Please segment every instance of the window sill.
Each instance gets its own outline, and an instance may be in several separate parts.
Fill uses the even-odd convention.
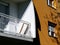
[[[48,4],[49,7],[55,10],[57,10],[55,8],[49,5]]]

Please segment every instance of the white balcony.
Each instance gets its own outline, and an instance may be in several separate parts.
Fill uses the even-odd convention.
[[[31,0],[29,2],[28,0],[24,2],[19,2],[17,3],[11,0],[10,1],[6,0],[5,0],[1,2],[0,3],[3,5],[0,5],[0,36],[4,36],[12,38],[20,39],[29,41],[33,41],[33,38],[36,38],[36,28],[35,25],[36,27],[35,22],[35,15],[33,3]],[[4,5],[6,6],[3,6]]]

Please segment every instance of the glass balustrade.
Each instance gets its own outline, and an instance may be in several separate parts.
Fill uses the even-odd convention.
[[[31,38],[31,35],[29,30],[30,26],[30,23],[22,20],[19,20],[18,18],[10,16],[11,15],[5,15],[7,14],[0,13],[0,33],[2,33],[10,35],[22,37]],[[25,35],[28,34],[29,34],[30,35]],[[28,32],[29,32],[30,33],[28,33]]]

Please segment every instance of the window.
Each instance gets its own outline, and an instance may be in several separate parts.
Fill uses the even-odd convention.
[[[0,1],[0,12],[5,14],[9,15],[9,4],[2,1]]]
[[[56,8],[56,0],[48,0],[48,5],[54,8],[55,10]]]
[[[53,22],[48,22],[48,32],[49,36],[54,37],[56,37],[54,30],[54,29],[56,25],[57,24],[51,23]]]

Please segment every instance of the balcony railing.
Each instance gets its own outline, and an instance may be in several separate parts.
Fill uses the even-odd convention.
[[[31,38],[31,33],[29,33],[27,32],[31,32],[29,31],[30,25],[30,23],[22,20],[20,21],[21,20],[17,18],[12,16],[1,13],[0,14],[0,36],[4,36],[12,38],[20,39],[29,41],[33,41],[32,36]],[[28,33],[29,35],[26,34]]]

